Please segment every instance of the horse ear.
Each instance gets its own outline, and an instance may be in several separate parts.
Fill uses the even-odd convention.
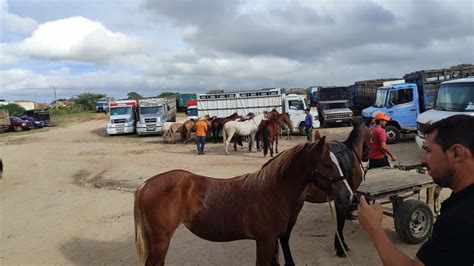
[[[318,142],[314,145],[312,146],[311,150],[319,153],[323,153],[321,152],[324,151],[325,146],[324,143],[325,145],[325,140],[326,136],[325,136],[321,138],[320,138]]]
[[[315,141],[319,140],[320,138],[321,140],[321,136],[319,131],[317,130],[316,130],[314,138],[315,138]]]

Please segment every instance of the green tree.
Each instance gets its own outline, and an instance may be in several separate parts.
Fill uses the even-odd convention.
[[[143,98],[141,95],[136,92],[130,92],[127,94],[127,98],[133,100],[137,100],[137,101]]]
[[[6,105],[2,105],[1,104],[0,109],[4,109],[8,111],[10,116],[20,116],[24,114],[26,110],[22,107],[16,104],[12,103]]]
[[[158,97],[162,97],[164,98],[171,97],[177,97],[181,94],[178,92],[165,92],[161,93]]]
[[[91,110],[89,111],[95,110],[95,106],[97,101],[102,98],[104,98],[107,96],[104,94],[82,93],[74,97],[74,100],[75,104],[80,106],[85,110]]]

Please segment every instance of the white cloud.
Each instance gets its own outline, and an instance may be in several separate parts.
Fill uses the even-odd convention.
[[[0,0],[0,24],[3,30],[14,33],[29,33],[37,27],[37,23],[34,19],[26,17],[22,17],[14,14],[9,13],[8,6],[8,2],[5,0]]]
[[[123,56],[140,53],[144,52],[147,45],[144,41],[137,37],[126,35],[122,33],[108,31],[102,24],[83,17],[73,17],[69,18],[47,22],[39,26],[30,36],[20,43],[9,43],[8,46],[24,56],[29,56],[34,58],[60,60],[70,60],[100,62],[107,62],[118,56]]]

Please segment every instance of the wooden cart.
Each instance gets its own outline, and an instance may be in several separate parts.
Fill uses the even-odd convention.
[[[420,243],[426,240],[430,234],[433,223],[433,213],[429,206],[432,202],[433,208],[437,213],[436,199],[434,201],[434,191],[435,185],[430,176],[412,171],[403,171],[396,169],[379,168],[381,169],[371,169],[368,173],[366,179],[357,190],[360,193],[365,195],[372,200],[378,200],[382,205],[392,203],[392,212],[384,210],[384,214],[394,218],[394,223],[396,231],[402,240],[408,243]],[[427,189],[427,202],[420,201],[420,190]],[[414,196],[418,196],[418,199],[407,199]]]

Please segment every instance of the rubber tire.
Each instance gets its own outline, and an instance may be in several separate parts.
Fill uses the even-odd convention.
[[[401,239],[405,242],[411,244],[416,244],[424,242],[428,238],[430,234],[431,229],[433,225],[433,214],[429,206],[423,202],[418,200],[411,199],[403,202],[396,212],[394,216],[394,222],[396,231]],[[412,215],[416,212],[422,212],[426,221],[426,226],[420,230],[422,230],[420,234],[416,235],[411,231],[410,226],[412,220]]]
[[[386,143],[389,144],[394,144],[399,141],[400,135],[400,130],[394,126],[388,125],[385,128],[386,134],[387,132],[387,136]],[[393,135],[393,137],[388,137],[391,135]]]
[[[19,132],[23,131],[23,128],[20,126],[14,126],[14,131]]]
[[[299,128],[299,132],[301,136],[306,136],[306,132],[304,123],[300,123]]]

